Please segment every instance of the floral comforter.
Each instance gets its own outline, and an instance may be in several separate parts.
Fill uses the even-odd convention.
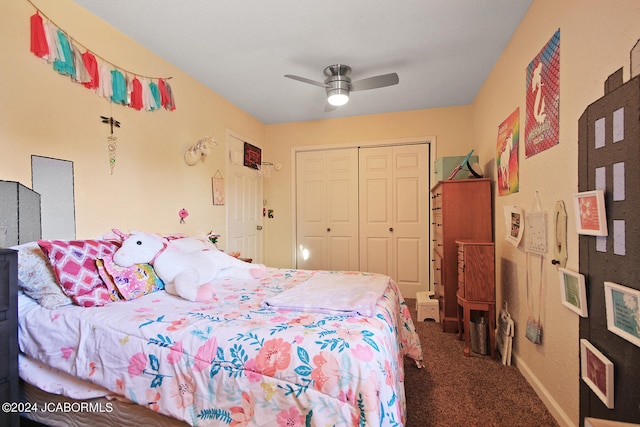
[[[196,426],[385,426],[404,425],[406,418],[403,359],[405,355],[420,362],[423,353],[409,311],[395,283],[391,280],[372,317],[351,317],[301,311],[280,311],[262,306],[264,299],[309,279],[316,271],[269,269],[263,279],[251,281],[225,279],[218,284],[216,302],[205,304],[190,302],[160,291],[135,300],[90,309],[70,305],[51,311],[33,303],[19,310],[19,340],[21,350],[30,357],[75,376],[102,386],[141,405]],[[352,272],[335,272],[331,274],[367,274]]]

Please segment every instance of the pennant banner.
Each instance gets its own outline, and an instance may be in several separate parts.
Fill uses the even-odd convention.
[[[36,12],[30,19],[31,30],[30,51],[35,55],[52,65],[53,69],[63,75],[68,75],[73,82],[79,83],[92,90],[99,96],[103,97],[114,103],[131,107],[137,110],[153,111],[163,108],[170,111],[176,110],[174,98],[171,87],[167,81],[172,77],[163,78],[142,76],[125,70],[104,60],[86,48],[83,53],[78,43],[36,8]]]

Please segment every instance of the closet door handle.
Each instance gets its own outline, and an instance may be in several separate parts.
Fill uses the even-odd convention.
[[[331,231],[331,228],[327,228],[326,231],[329,232]]]
[[[392,227],[390,227],[389,230],[391,232],[393,232],[394,231]]]

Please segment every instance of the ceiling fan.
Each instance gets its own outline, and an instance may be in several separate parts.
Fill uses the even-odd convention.
[[[325,111],[330,111],[339,106],[346,104],[349,99],[350,92],[380,88],[394,85],[399,83],[399,76],[395,73],[384,74],[354,81],[350,79],[351,68],[343,64],[334,64],[326,67],[323,72],[326,78],[323,83],[295,75],[287,74],[284,77],[325,88],[327,96],[328,105],[326,106]]]

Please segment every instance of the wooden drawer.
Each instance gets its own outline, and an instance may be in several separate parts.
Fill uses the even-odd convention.
[[[458,295],[469,301],[495,302],[495,280],[494,273],[495,269],[494,260],[494,244],[491,242],[456,241],[458,248]]]
[[[465,280],[464,257],[464,253],[463,246],[459,246],[457,266],[458,266],[458,281],[457,294],[465,298]]]

